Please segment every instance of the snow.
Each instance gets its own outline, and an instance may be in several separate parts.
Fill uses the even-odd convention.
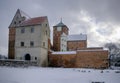
[[[116,73],[116,71],[120,71],[120,70],[100,70],[88,69],[72,68],[44,68],[36,67],[20,68],[0,67],[0,83],[89,83],[96,82],[113,83],[120,83],[120,73]]]
[[[67,37],[67,41],[78,41],[83,40],[87,40],[87,35],[85,34],[81,34],[79,35],[68,35]]]
[[[79,51],[83,51],[81,52],[86,51],[91,51],[89,52],[94,51],[92,52],[97,51],[104,51],[101,49],[90,50],[92,49],[88,50],[76,50]],[[107,51],[107,50],[106,49],[106,51]]]
[[[76,54],[76,51],[63,51],[65,52],[61,51],[57,51],[59,52],[52,52],[52,54]]]

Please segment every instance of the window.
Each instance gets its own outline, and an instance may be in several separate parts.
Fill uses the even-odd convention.
[[[57,31],[61,31],[62,29],[62,27],[57,27]]]
[[[21,33],[25,33],[25,28],[22,28],[21,31]]]
[[[46,36],[47,34],[47,29],[46,31]]]
[[[18,22],[21,23],[21,21]]]
[[[43,46],[45,47],[45,42],[43,42]]]
[[[24,42],[21,42],[21,46],[24,46]]]
[[[30,43],[30,46],[34,46],[34,42],[32,40]]]
[[[37,60],[37,57],[35,57],[35,60]]]
[[[13,23],[16,24],[16,22]]]
[[[47,23],[46,26],[47,28]]]
[[[34,28],[32,27],[31,29],[31,33],[33,33],[34,32]]]

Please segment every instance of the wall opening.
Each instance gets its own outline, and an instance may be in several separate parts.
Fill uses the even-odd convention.
[[[30,54],[26,54],[25,56],[25,60],[31,60],[31,58]]]

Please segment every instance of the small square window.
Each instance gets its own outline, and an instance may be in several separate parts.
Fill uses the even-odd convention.
[[[37,60],[37,57],[35,57],[35,60]]]
[[[18,22],[21,23],[21,21]]]
[[[46,31],[46,36],[47,34],[47,29]]]
[[[13,23],[16,24],[16,22]]]
[[[47,28],[47,23],[46,26]]]
[[[32,27],[31,29],[31,33],[33,33],[34,32],[34,28]]]
[[[43,46],[45,47],[45,42],[43,42]]]
[[[21,46],[24,46],[24,42],[21,42]]]
[[[21,33],[25,33],[25,28],[22,28],[21,31]]]
[[[32,40],[30,43],[30,46],[34,46],[34,42]]]

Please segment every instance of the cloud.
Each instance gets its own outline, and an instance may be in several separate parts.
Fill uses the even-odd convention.
[[[90,0],[75,0],[77,1],[71,0],[28,0],[5,0],[0,2],[0,8],[1,12],[0,19],[0,29],[1,27],[0,33],[3,35],[0,35],[0,50],[3,49],[3,50],[7,49],[8,41],[8,27],[17,9],[19,8],[28,14],[29,16],[34,17],[43,16],[47,15],[48,16],[49,24],[52,32],[52,26],[56,25],[60,20],[61,16],[63,18],[63,22],[69,27],[70,33],[71,34],[75,34],[86,33],[88,36],[88,45],[91,46],[101,46],[103,43],[108,42],[116,42],[120,41],[119,35],[120,27],[120,9],[119,11],[120,5],[119,6],[120,0]]]

